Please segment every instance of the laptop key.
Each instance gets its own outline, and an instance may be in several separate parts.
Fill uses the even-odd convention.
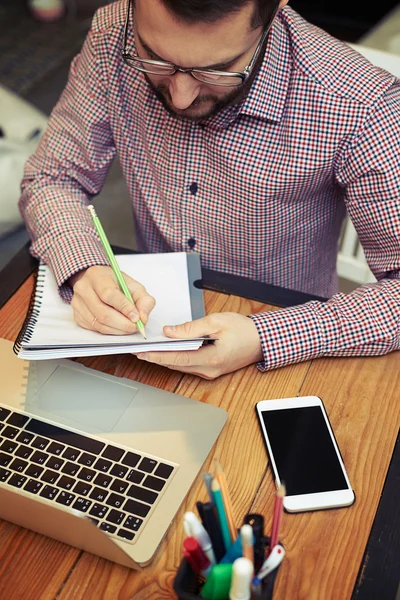
[[[105,475],[101,473],[100,474],[99,473],[94,481],[94,484],[103,487],[109,487],[107,486],[111,483],[112,479],[113,478],[108,475]]]
[[[57,456],[61,455],[61,454],[65,448],[65,446],[56,442],[52,442],[48,448],[47,447],[47,452],[48,452]]]
[[[59,491],[58,489],[54,487],[49,485],[45,485],[43,489],[39,494],[40,496],[50,500],[53,500],[56,496]]]
[[[124,458],[123,457],[122,463],[129,466],[134,467],[138,464],[139,461],[142,457],[139,455],[132,452],[127,452],[127,453]]]
[[[123,478],[126,474],[128,471],[128,467],[117,464],[115,465],[114,465],[109,474],[119,478]]]
[[[142,519],[129,515],[131,516],[128,516],[123,526],[128,529],[134,531],[138,531],[140,527],[143,522],[143,520]]]
[[[79,472],[77,476],[79,479],[84,480],[88,482],[92,481],[96,474],[97,473],[93,470],[86,468],[83,467]]]
[[[115,533],[116,529],[117,529],[116,526],[110,524],[105,522],[104,522],[100,524],[100,529],[106,532],[111,534]]]
[[[97,457],[91,454],[85,453],[84,453],[79,457],[78,462],[80,464],[89,467],[93,465],[93,464],[96,460]]]
[[[130,482],[136,483],[140,483],[143,479],[145,476],[145,474],[134,469],[132,469],[128,475],[126,479]]]
[[[129,499],[125,502],[125,503],[123,507],[124,510],[129,513],[142,517],[146,517],[151,508],[151,507],[135,500]]]
[[[22,458],[27,458],[32,454],[33,450],[33,449],[29,447],[24,445],[20,445],[17,449],[14,454],[19,457]]]
[[[46,465],[46,467],[57,470],[59,470],[64,463],[65,461],[62,459],[57,457],[51,456],[47,462]]]
[[[11,485],[15,487],[21,488],[27,480],[27,477],[19,474],[15,473],[7,480],[7,484]]]
[[[79,471],[80,467],[80,466],[74,463],[68,462],[62,467],[61,471],[66,474],[68,475],[75,476],[78,471]]]
[[[14,427],[8,426],[4,428],[2,432],[2,436],[7,438],[10,439],[15,439],[20,432],[19,429],[18,429]]]
[[[150,488],[156,491],[161,491],[165,484],[165,480],[155,477],[151,475],[148,475],[145,480],[144,480],[142,485],[146,487]]]
[[[56,499],[56,502],[61,504],[65,506],[70,506],[76,497],[75,495],[68,492],[62,491],[61,491]]]
[[[49,470],[45,470],[41,477],[41,480],[45,481],[47,483],[53,484],[56,482],[60,475],[58,472]]]
[[[36,465],[32,465],[31,463],[25,472],[25,475],[27,475],[30,477],[38,478],[43,471],[44,469],[43,467]]]
[[[153,472],[153,471],[157,464],[158,464],[156,460],[148,458],[149,457],[144,457],[140,463],[137,467],[137,468],[141,470],[149,473]]]
[[[86,498],[78,497],[72,507],[82,512],[87,512],[89,508],[92,504],[92,502]]]
[[[125,492],[129,485],[129,483],[125,481],[120,479],[115,479],[117,480],[114,480],[110,488],[111,490],[116,492],[122,494]]]
[[[14,457],[9,454],[7,454],[0,452],[0,466],[7,467],[13,459],[13,458]]]
[[[10,469],[15,471],[22,472],[23,472],[26,467],[28,466],[28,462],[18,458],[16,459],[14,459],[12,463],[9,466]]]
[[[6,469],[0,468],[0,482],[5,482],[11,473],[12,472]]]
[[[4,440],[1,446],[0,447],[0,451],[3,451],[11,454],[17,447],[19,445],[12,441]]]
[[[11,412],[10,410],[2,407],[0,407],[0,421],[4,421],[8,416]]]
[[[108,490],[107,492],[104,488],[96,487],[95,487],[90,494],[90,498],[91,498],[99,502],[104,502],[105,499],[108,495]]]
[[[15,440],[23,444],[29,444],[35,436],[33,434],[25,432],[20,433],[20,435]]]
[[[24,491],[25,490],[33,494],[37,494],[42,487],[44,485],[41,482],[30,478],[24,487]]]
[[[80,456],[81,452],[73,448],[66,448],[66,449],[63,454],[62,453],[63,458],[73,461],[74,461]]]
[[[100,458],[99,458],[93,466],[93,468],[99,471],[106,472],[111,468],[112,462],[108,460]]]
[[[73,485],[75,484],[76,480],[70,477],[64,476],[62,476],[58,483],[58,486],[64,489],[68,490],[72,489]]]
[[[120,525],[126,516],[126,513],[112,509],[108,515],[107,514],[106,520],[113,523],[117,525]]]
[[[4,425],[4,423],[2,422],[0,422],[0,431],[3,429]]]
[[[117,508],[120,508],[125,500],[126,499],[122,496],[114,493],[112,493],[109,497],[106,502],[107,505]]]
[[[170,465],[164,464],[165,463],[160,463],[156,470],[156,471],[152,474],[167,480],[175,468]]]
[[[119,529],[119,530],[117,533],[118,536],[122,538],[127,540],[131,540],[133,539],[135,535],[132,531],[128,531],[123,529]]]
[[[89,514],[100,519],[103,519],[107,513],[109,509],[109,508],[101,504],[95,503],[91,509],[90,508]]]
[[[31,456],[30,460],[38,464],[44,464],[49,456],[49,455],[38,450]]]
[[[37,436],[33,441],[31,445],[33,445],[31,446],[40,450],[44,450],[49,443],[49,440],[46,439],[39,436]]]
[[[141,501],[145,502],[149,504],[153,504],[157,498],[158,494],[152,491],[144,489],[139,486],[135,485],[131,485],[127,493],[127,495]]]
[[[17,413],[12,413],[8,419],[7,420],[7,424],[14,425],[14,426],[22,429],[25,425],[29,419],[29,417],[28,416]]]
[[[82,481],[77,483],[73,491],[82,496],[87,496],[89,493],[93,488],[93,486],[88,483]]]
[[[123,449],[109,445],[103,450],[102,455],[103,458],[107,458],[115,462],[121,461],[120,460],[123,455],[125,451]]]

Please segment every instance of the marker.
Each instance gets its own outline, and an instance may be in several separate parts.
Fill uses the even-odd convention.
[[[263,564],[261,568],[257,574],[257,578],[261,580],[264,578],[274,570],[280,565],[285,555],[285,551],[283,547],[277,543],[271,551],[268,557]]]
[[[254,569],[253,563],[248,559],[244,557],[234,560],[232,571],[232,581],[229,596],[229,600],[250,600],[251,596],[251,585]]]
[[[209,574],[211,569],[211,565],[210,561],[204,552],[201,548],[197,540],[193,537],[188,537],[184,540],[183,545],[184,549],[183,550],[184,555],[187,559],[192,568],[195,573],[200,573],[205,579]]]
[[[199,520],[193,512],[186,512],[184,516],[184,528],[185,532],[188,537],[194,537],[197,541],[212,565],[216,564],[216,558],[212,546],[210,537],[205,529]]]
[[[253,530],[254,538],[253,550],[254,552],[254,562],[256,571],[260,568],[263,563],[264,559],[264,544],[263,540],[264,532],[264,518],[261,514],[255,513],[251,513],[246,515],[245,520],[245,524],[250,524]]]
[[[225,548],[220,528],[216,516],[214,503],[208,502],[204,503],[198,502],[196,503],[203,525],[210,536],[211,544],[218,564],[220,562],[225,553]]]

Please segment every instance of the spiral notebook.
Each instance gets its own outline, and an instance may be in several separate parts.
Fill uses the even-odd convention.
[[[156,305],[152,312],[146,325],[146,340],[138,333],[132,335],[114,336],[86,330],[77,325],[74,320],[72,307],[61,299],[53,273],[48,266],[40,264],[35,289],[32,296],[27,316],[14,345],[14,352],[22,359],[35,360],[142,352],[146,351],[197,350],[203,343],[206,338],[176,339],[172,340],[163,334],[163,326],[184,323],[201,317],[205,314],[202,290],[195,287],[194,282],[201,279],[201,267],[198,253],[158,253],[153,254],[134,254],[120,255],[116,257],[122,271],[143,284],[151,295],[156,298]]]

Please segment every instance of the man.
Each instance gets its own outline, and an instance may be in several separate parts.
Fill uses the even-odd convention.
[[[72,64],[69,82],[54,112],[45,138],[26,168],[21,205],[32,239],[32,252],[53,267],[63,299],[71,300],[77,324],[109,334],[134,332],[138,315],[146,323],[155,301],[139,283],[127,278],[137,310],[125,299],[111,275],[85,208],[90,198],[98,193],[117,151],[131,196],[139,249],[150,252],[197,250],[205,267],[331,298],[326,303],[312,302],[296,307],[247,317],[231,313],[220,313],[174,327],[164,327],[169,337],[213,335],[219,340],[194,352],[147,353],[138,357],[210,379],[254,362],[263,370],[320,356],[380,355],[400,347],[400,81],[373,66],[348,47],[303,20],[281,0],[216,0],[200,3],[193,0],[136,0],[134,6],[120,1],[99,10],[80,55]],[[348,295],[337,294],[336,259],[338,237],[346,208],[357,230],[378,283],[367,285]]]

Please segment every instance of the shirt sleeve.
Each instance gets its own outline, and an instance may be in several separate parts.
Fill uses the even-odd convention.
[[[101,190],[110,165],[115,155],[115,149],[108,116],[107,86],[101,67],[101,61],[96,54],[96,45],[99,33],[91,29],[80,53],[72,62],[67,85],[51,115],[47,129],[36,152],[27,162],[21,187],[20,209],[32,241],[31,251],[33,255],[52,267],[63,299],[69,301],[73,292],[65,283],[70,276],[82,269],[97,264],[108,264],[86,208],[93,196]]]
[[[364,285],[349,294],[336,294],[326,302],[311,301],[306,304],[266,313],[251,315],[260,336],[264,359],[258,366],[262,371],[323,356],[345,356],[380,355],[400,349],[400,82],[396,81],[371,110],[368,117],[338,157],[336,175],[338,183],[345,188],[345,199],[349,216],[355,226],[368,263],[378,282]]]

